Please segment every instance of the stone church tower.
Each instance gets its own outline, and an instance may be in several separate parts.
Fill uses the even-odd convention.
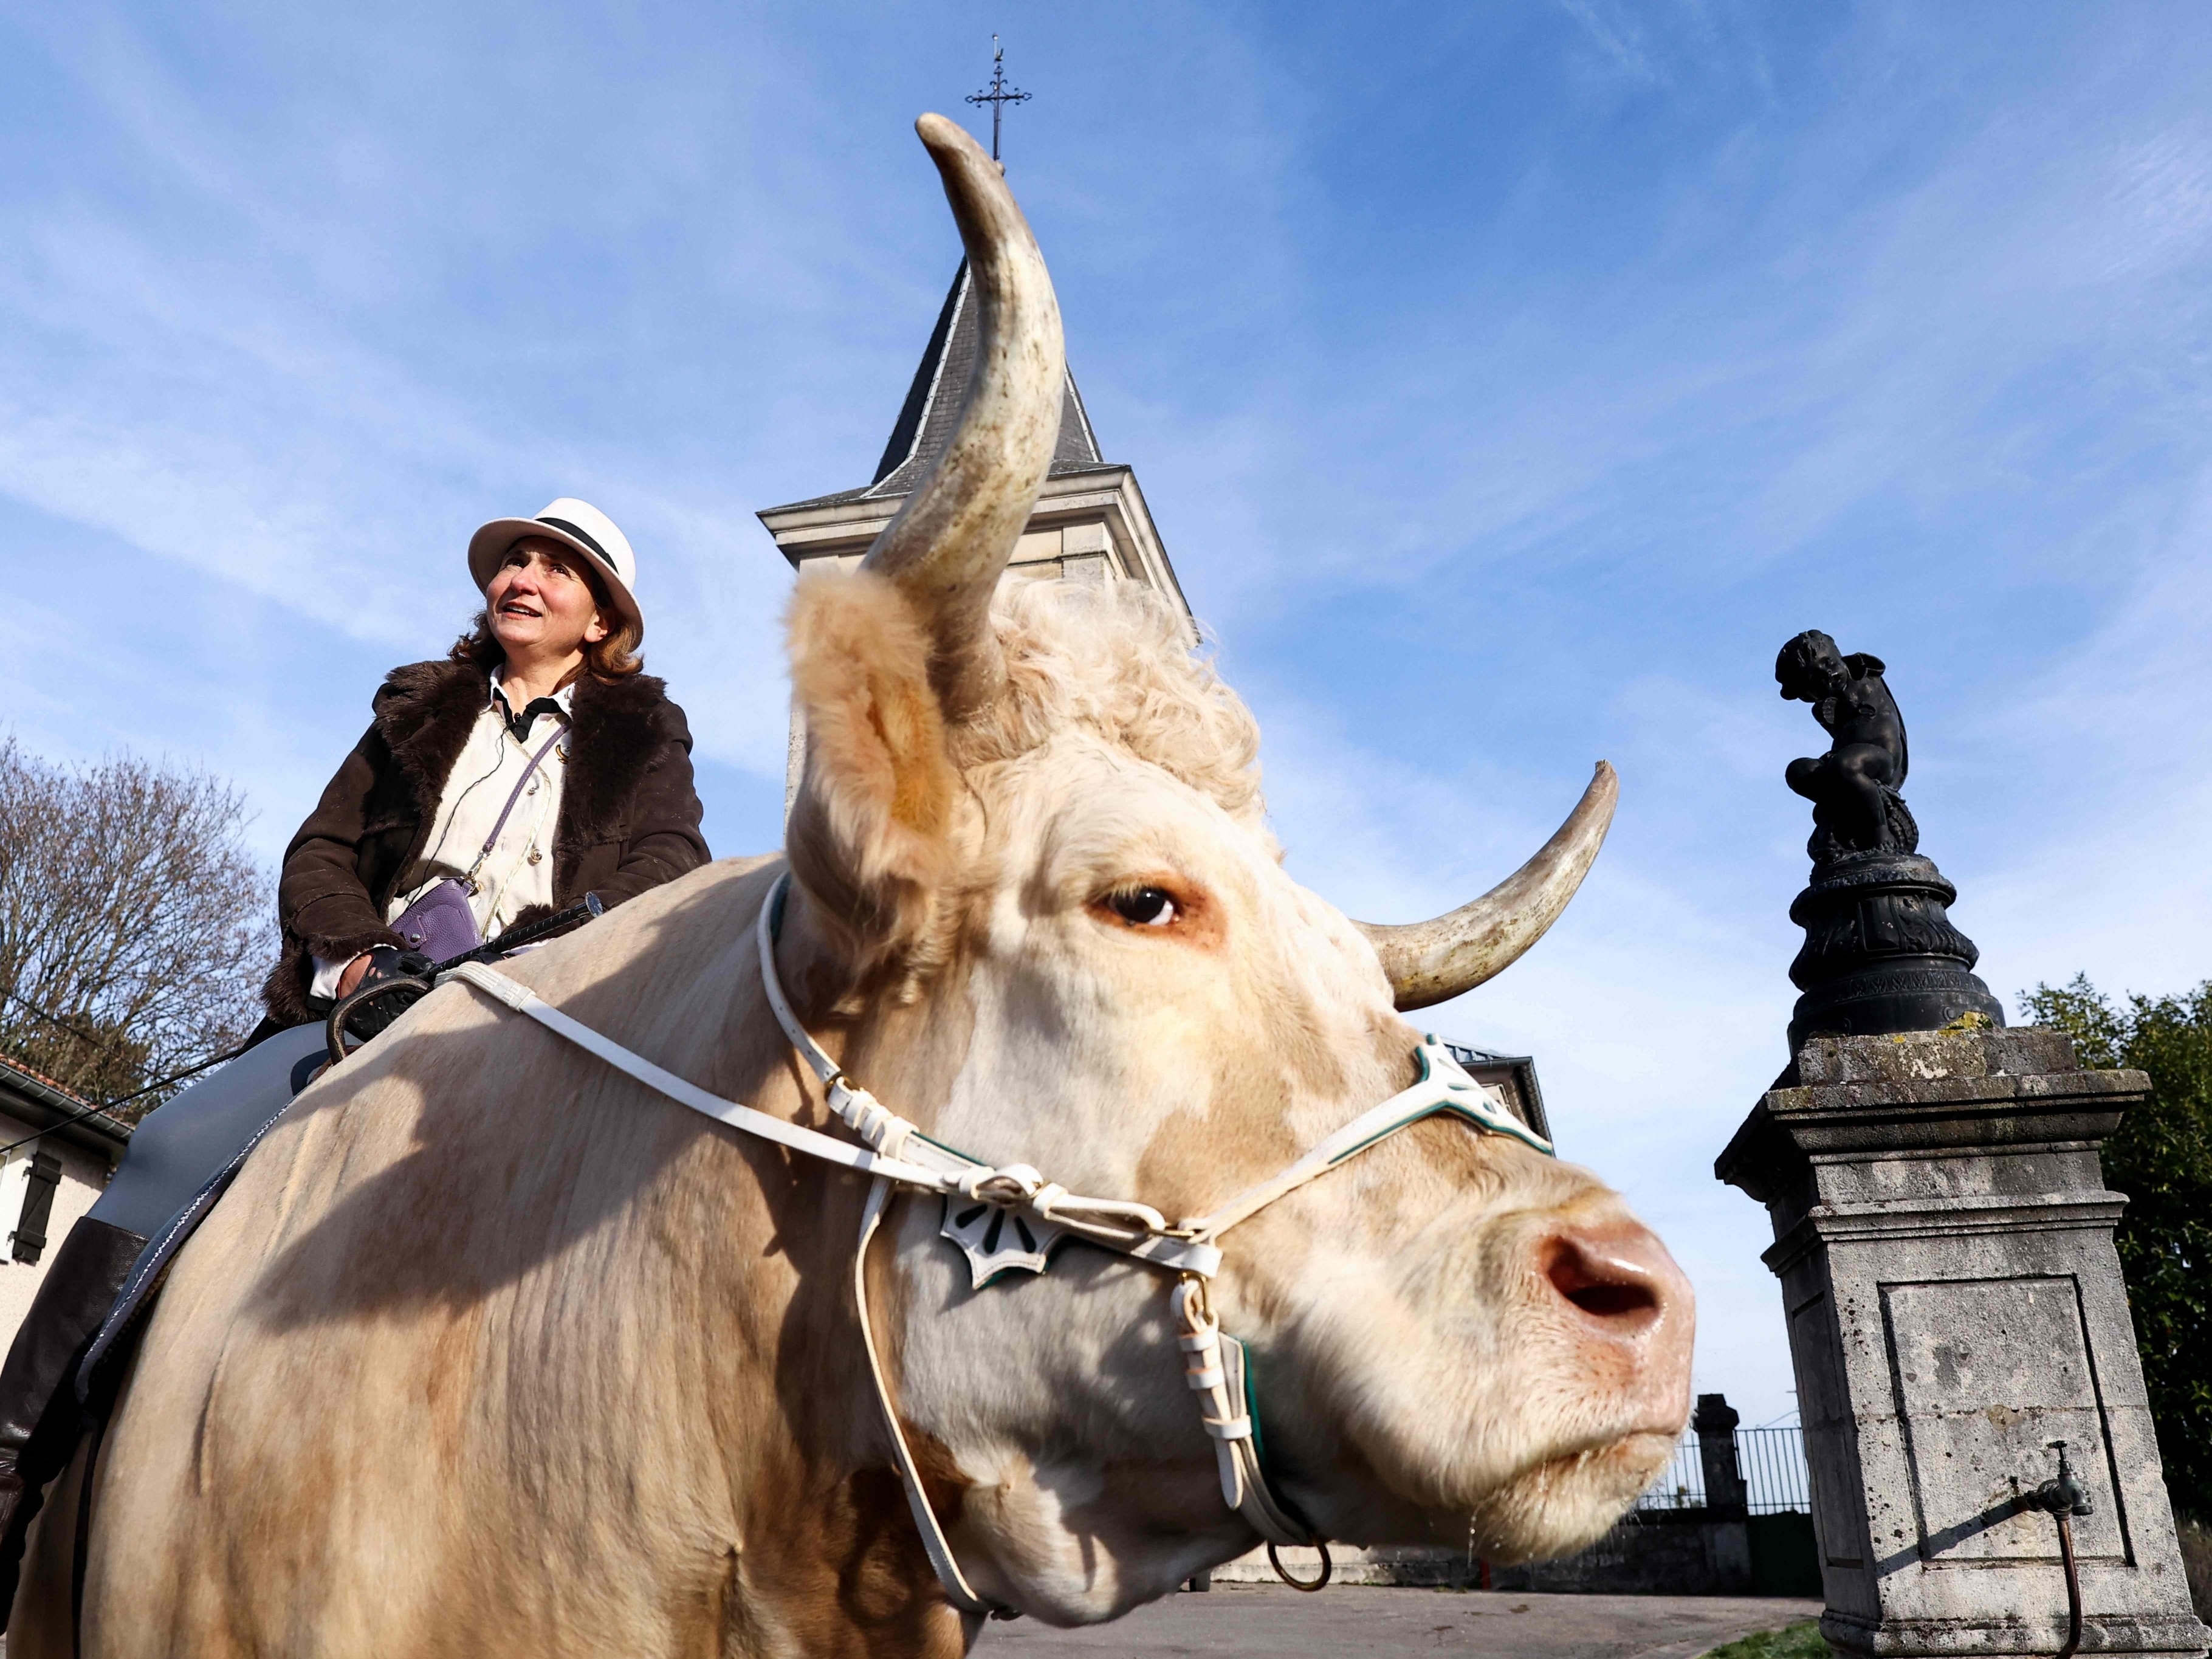
[[[829,560],[845,568],[856,565],[949,441],[975,355],[978,322],[964,259],[957,273],[870,483],[763,510],[757,515],[796,572]],[[1131,466],[1105,461],[1071,371],[1066,383],[1060,427],[1053,462],[1032,515],[1011,559],[1005,580],[1058,579],[1099,583],[1138,582],[1161,592],[1188,619],[1190,611]],[[804,737],[794,713],[787,791],[795,786]]]

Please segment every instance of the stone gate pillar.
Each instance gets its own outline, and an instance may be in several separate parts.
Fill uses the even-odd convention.
[[[1706,1508],[1717,1517],[1740,1518],[1747,1514],[1747,1486],[1741,1472],[1735,1432],[1741,1418],[1721,1394],[1699,1394],[1691,1424],[1698,1443]]]
[[[1756,1589],[1748,1522],[1747,1489],[1741,1468],[1735,1431],[1741,1419],[1721,1394],[1699,1395],[1692,1423],[1698,1441],[1705,1492],[1705,1540],[1713,1583],[1721,1593],[1748,1593]]]
[[[1806,1441],[1827,1605],[1822,1634],[1842,1654],[2051,1656],[2068,1637],[2068,1596],[2054,1516],[2022,1501],[2058,1469],[2051,1442],[2064,1439],[2091,1509],[2075,1521],[2085,1653],[2197,1656],[2209,1634],[2191,1613],[2112,1231],[2126,1200],[2104,1188],[2097,1148],[2148,1088],[2142,1073],[2084,1070],[2057,1032],[2029,1029],[1812,1037],[1717,1160],[1716,1175],[1767,1205],[1777,1241],[1763,1257],[1781,1281]]]

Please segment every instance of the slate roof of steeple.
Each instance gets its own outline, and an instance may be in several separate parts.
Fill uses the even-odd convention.
[[[957,270],[883,454],[869,484],[766,510],[775,512],[875,498],[894,500],[907,495],[949,441],[957,421],[961,399],[975,361],[979,326],[965,259]],[[1049,475],[1054,477],[1089,471],[1117,471],[1103,459],[1071,370],[1066,377],[1060,426]]]

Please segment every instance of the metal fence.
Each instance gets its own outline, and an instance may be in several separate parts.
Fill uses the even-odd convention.
[[[1740,1429],[1733,1435],[1739,1470],[1746,1483],[1749,1513],[1756,1515],[1810,1511],[1808,1476],[1801,1427]],[[1703,1508],[1707,1504],[1704,1468],[1696,1434],[1686,1433],[1661,1476],[1638,1502],[1639,1510]]]
[[[1686,1433],[1678,1443],[1662,1474],[1648,1487],[1638,1502],[1638,1509],[1704,1508],[1705,1501],[1702,1466],[1698,1441],[1693,1434]]]
[[[1750,1514],[1759,1515],[1794,1511],[1810,1513],[1809,1480],[1802,1429],[1794,1427],[1738,1430],[1735,1435],[1740,1468],[1747,1484]]]

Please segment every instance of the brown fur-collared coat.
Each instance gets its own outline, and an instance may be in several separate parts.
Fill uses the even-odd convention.
[[[399,882],[421,855],[447,781],[490,695],[488,673],[467,664],[440,659],[393,670],[374,697],[374,720],[285,851],[277,894],[283,955],[264,986],[264,999],[276,1025],[292,1025],[319,1017],[307,1001],[313,957],[348,957],[375,945],[400,943],[383,919]],[[574,687],[570,750],[555,838],[555,907],[562,908],[593,891],[609,907],[697,868],[710,856],[699,829],[703,811],[694,787],[688,724],[660,679],[641,674],[611,681],[585,675]]]

